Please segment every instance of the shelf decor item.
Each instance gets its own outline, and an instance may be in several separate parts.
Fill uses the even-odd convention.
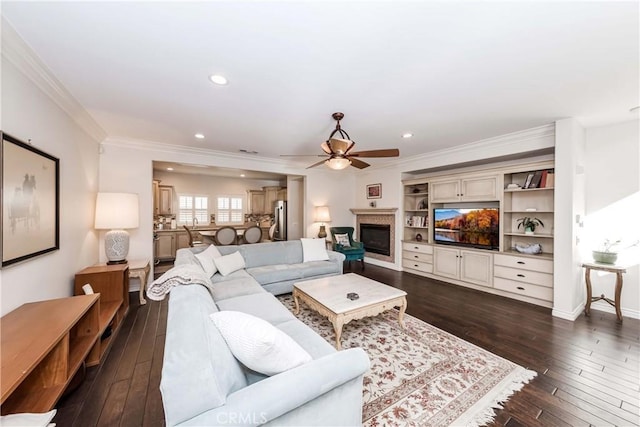
[[[2,207],[0,232],[2,236],[1,254],[2,268],[59,249],[59,213],[60,209],[59,184],[59,159],[35,148],[5,133],[0,132],[2,136],[2,146],[0,159],[2,159],[0,183],[2,190]]]
[[[618,256],[618,252],[613,250],[615,247],[621,243],[620,239],[613,241],[605,239],[603,243],[599,249],[592,251],[592,256],[595,262],[599,263],[608,264],[615,264]]]
[[[518,223],[517,224],[518,229],[523,228],[526,235],[527,234],[534,234],[536,227],[540,226],[544,227],[544,223],[538,218],[532,217],[525,217],[517,219]]]

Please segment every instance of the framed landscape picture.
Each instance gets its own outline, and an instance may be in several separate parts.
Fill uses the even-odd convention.
[[[377,199],[381,198],[381,184],[379,183],[377,184],[371,184],[366,186],[367,192],[367,199]]]
[[[59,159],[44,152],[5,133],[0,132],[2,139],[1,153],[2,157],[0,180],[2,191],[2,208],[1,212],[2,228],[1,232],[2,243],[1,247],[2,267],[4,267],[59,249]]]

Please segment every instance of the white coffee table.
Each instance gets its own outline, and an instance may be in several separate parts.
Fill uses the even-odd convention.
[[[341,350],[341,337],[343,325],[353,320],[376,315],[395,307],[400,307],[398,319],[400,326],[404,328],[403,319],[407,304],[406,292],[353,273],[337,276],[333,276],[301,282],[294,284],[293,294],[295,305],[295,314],[299,313],[299,300],[308,305],[311,309],[328,318],[333,325],[336,336],[336,349]],[[347,298],[347,293],[355,293],[359,295],[359,299],[351,300]]]

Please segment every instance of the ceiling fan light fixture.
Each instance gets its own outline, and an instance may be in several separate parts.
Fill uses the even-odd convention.
[[[331,158],[325,161],[325,165],[331,169],[336,170],[341,170],[346,168],[352,164],[351,160],[346,158]]]

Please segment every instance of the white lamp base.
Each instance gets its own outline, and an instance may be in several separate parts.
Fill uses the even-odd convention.
[[[105,235],[105,252],[108,260],[107,264],[114,264],[127,263],[126,259],[129,249],[129,235],[127,231],[123,230],[110,230]]]

